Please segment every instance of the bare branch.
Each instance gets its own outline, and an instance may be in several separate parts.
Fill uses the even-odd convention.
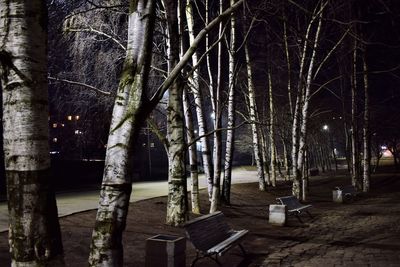
[[[48,79],[51,80],[59,82],[62,82],[70,84],[75,85],[82,87],[87,88],[94,91],[99,94],[107,96],[111,96],[111,92],[104,91],[95,87],[84,83],[68,80],[54,77],[48,76]]]

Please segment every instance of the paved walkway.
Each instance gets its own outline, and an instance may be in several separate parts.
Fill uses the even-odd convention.
[[[96,209],[98,205],[99,197],[99,193],[98,189],[93,191],[79,192],[58,194],[56,197],[59,217],[70,215],[79,212],[87,210]],[[132,192],[130,202],[134,202],[146,199],[167,195],[167,181],[159,181],[155,182],[141,182],[133,183],[132,188]],[[256,171],[252,168],[241,167],[233,169],[232,180],[233,184],[241,183],[256,182],[257,178]],[[0,203],[0,232],[8,230],[8,219],[7,202]],[[206,188],[206,181],[203,174],[199,176],[199,188]],[[188,189],[190,190],[191,179],[188,179]]]

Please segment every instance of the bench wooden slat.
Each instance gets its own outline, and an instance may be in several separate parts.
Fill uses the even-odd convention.
[[[213,247],[208,250],[207,253],[213,254],[211,253],[216,253],[220,256],[226,251],[228,250],[234,245],[242,239],[249,231],[247,230],[242,230],[238,231],[234,231],[232,234],[232,236]]]
[[[235,245],[237,245],[248,232],[248,230],[244,230],[236,231],[232,230],[225,220],[225,218],[222,212],[218,212],[199,217],[185,224],[185,228],[188,239],[191,241],[195,248],[205,256],[214,256],[218,257]],[[198,257],[193,261],[192,265],[200,258]],[[242,246],[241,248],[244,252]]]

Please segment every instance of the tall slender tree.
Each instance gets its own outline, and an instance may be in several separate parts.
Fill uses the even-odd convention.
[[[222,200],[225,204],[230,204],[230,194],[232,174],[232,165],[234,148],[235,134],[234,125],[235,127],[235,69],[236,47],[236,19],[233,13],[230,19],[231,24],[230,33],[229,56],[229,79],[228,90],[229,90],[228,97],[228,109],[227,120],[228,118],[227,127],[226,148],[224,170],[224,175],[222,195],[221,194]],[[230,0],[231,5],[235,4],[235,0]]]
[[[152,108],[146,97],[146,89],[151,59],[151,50],[154,20],[154,0],[149,0],[130,1],[127,51],[124,66],[115,101],[107,146],[105,165],[95,226],[93,231],[89,261],[89,266],[123,266],[122,234],[125,228],[131,190],[131,174],[130,169],[133,152],[132,145]]]

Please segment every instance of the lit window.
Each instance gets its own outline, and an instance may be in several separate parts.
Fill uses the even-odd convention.
[[[79,120],[80,116],[78,115],[76,115],[75,118],[75,120]]]
[[[68,117],[67,115],[67,120],[71,121],[72,120],[72,116],[70,114]]]
[[[57,128],[57,123],[53,123],[53,128]]]
[[[150,147],[153,148],[155,147],[155,144],[154,143],[150,143]]]
[[[53,142],[56,143],[57,143],[58,139],[57,138],[53,138]]]

